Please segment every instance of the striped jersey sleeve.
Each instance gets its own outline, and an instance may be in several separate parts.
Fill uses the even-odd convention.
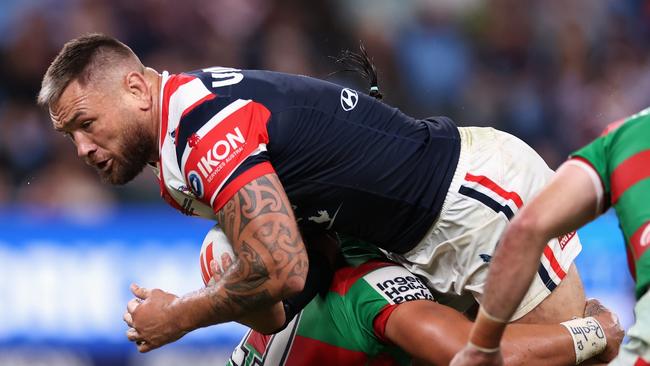
[[[570,155],[570,159],[567,163],[578,167],[584,170],[591,178],[597,197],[597,213],[599,214],[605,211],[609,206],[610,187],[609,172],[606,149],[606,137],[602,136],[576,151]]]
[[[629,132],[635,129],[632,126],[647,118],[650,113],[650,107],[632,116],[614,122],[608,125],[598,138],[571,154],[569,162],[582,168],[591,176],[597,189],[599,201],[604,201],[600,211],[601,213],[610,206],[616,204],[621,194],[620,176],[630,174],[621,174],[619,164],[629,157],[634,155],[643,149],[643,139]]]
[[[216,93],[214,89],[208,89],[202,80],[192,75],[181,74],[173,77],[168,84],[185,83],[163,99],[169,101],[167,106],[163,105],[163,119],[166,115],[169,124],[178,123],[167,128],[173,136],[174,145],[163,159],[174,159],[176,172],[197,200],[217,211],[242,187],[258,177],[273,172],[266,149],[268,141],[267,123],[271,114],[265,106],[252,100],[237,99]]]
[[[390,315],[395,308],[404,302],[418,300],[433,300],[433,296],[429,290],[418,278],[403,267],[391,263],[370,261],[356,268],[355,272],[362,276],[352,281],[353,276],[347,281],[338,282],[346,285],[347,289],[339,288],[338,291],[345,291],[344,299],[349,318],[352,322],[351,327],[359,330],[359,343],[370,355],[380,351],[377,347],[381,347],[385,344],[389,343],[384,334],[386,324]]]

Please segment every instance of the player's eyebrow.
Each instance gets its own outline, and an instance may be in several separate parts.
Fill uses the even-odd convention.
[[[60,131],[64,130],[71,125],[76,122],[76,120],[84,114],[84,110],[78,110],[71,118],[66,121],[65,121],[56,128],[56,130]]]

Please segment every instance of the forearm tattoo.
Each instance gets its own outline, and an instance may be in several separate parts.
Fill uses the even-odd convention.
[[[233,245],[238,256],[236,260],[220,281],[226,291],[216,291],[214,300],[215,314],[225,315],[224,310],[233,314],[240,314],[245,311],[273,304],[277,299],[278,294],[270,289],[271,282],[281,284],[280,293],[284,292],[288,283],[297,280],[304,280],[307,274],[308,260],[290,205],[277,176],[273,174],[261,177],[243,187],[217,214],[219,224]]]

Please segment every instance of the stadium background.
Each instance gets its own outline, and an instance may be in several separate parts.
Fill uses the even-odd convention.
[[[512,0],[316,0],[312,1],[252,0],[138,0],[0,0],[0,365],[219,365],[242,334],[242,328],[230,323],[190,334],[176,344],[141,356],[125,340],[121,316],[129,297],[128,286],[131,282],[181,293],[201,287],[198,263],[200,242],[212,223],[179,215],[162,204],[153,175],[148,171],[127,187],[113,188],[101,185],[94,174],[77,159],[71,143],[53,132],[46,112],[33,105],[43,72],[65,41],[86,32],[99,31],[118,37],[133,48],[147,66],[175,72],[216,65],[243,68],[262,68],[327,78],[365,91],[366,85],[354,76],[330,73],[340,69],[329,56],[335,56],[344,48],[355,49],[361,39],[379,68],[380,85],[386,101],[416,116],[447,114],[461,125],[491,126],[511,132],[530,143],[555,169],[568,153],[593,138],[609,123],[650,105],[650,2],[639,0],[556,0],[534,1]],[[602,298],[605,304],[618,310],[625,326],[632,324],[632,286],[615,217],[611,213],[581,231],[584,249],[577,262],[589,295]]]

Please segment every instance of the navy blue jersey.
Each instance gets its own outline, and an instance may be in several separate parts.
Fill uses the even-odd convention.
[[[421,240],[439,214],[458,161],[460,140],[457,128],[449,118],[439,117],[419,120],[362,93],[325,81],[303,76],[265,71],[212,68],[199,71],[163,77],[160,175],[164,196],[176,207],[186,212],[211,217],[242,187],[262,175],[276,172],[293,207],[301,231],[333,230],[371,242],[387,250],[399,253],[406,252]]]

